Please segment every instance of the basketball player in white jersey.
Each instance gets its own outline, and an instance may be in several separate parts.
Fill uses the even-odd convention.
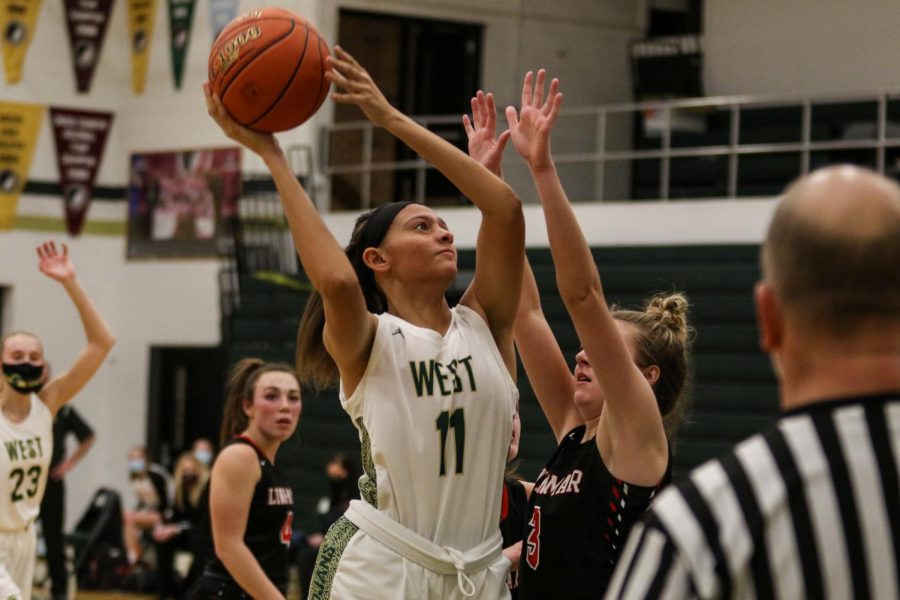
[[[482,212],[475,277],[456,308],[450,309],[444,295],[458,272],[453,235],[432,209],[416,203],[389,203],[361,216],[346,252],[338,245],[293,174],[274,138],[244,129],[229,118],[217,98],[208,96],[210,112],[226,133],[261,156],[273,174],[304,270],[318,292],[309,302],[298,335],[298,370],[307,382],[323,386],[340,378],[342,404],[359,431],[363,450],[362,496],[328,532],[319,553],[308,598],[508,598],[505,580],[510,561],[502,556],[499,528],[502,484],[516,398],[512,327],[518,303],[524,253],[524,220],[519,199],[508,185],[461,151],[390,106],[367,72],[347,53],[336,46],[328,78],[342,90],[331,95],[336,102],[358,105],[371,121],[396,136],[442,172]]]
[[[46,482],[52,451],[52,425],[56,413],[87,384],[107,356],[115,341],[97,310],[75,277],[75,271],[64,243],[60,254],[52,241],[37,248],[40,271],[63,286],[78,311],[87,339],[87,345],[70,369],[53,378],[44,385],[45,358],[42,343],[35,335],[22,331],[11,332],[0,341],[0,355],[2,359],[2,381],[0,385],[0,519],[0,597],[4,600],[30,600],[35,557],[35,529],[33,523],[37,517]]]

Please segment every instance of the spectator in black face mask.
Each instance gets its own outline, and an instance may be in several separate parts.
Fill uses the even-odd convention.
[[[301,586],[304,594],[308,591],[319,548],[323,539],[324,532],[346,511],[351,500],[360,498],[357,482],[361,473],[354,460],[348,454],[338,453],[326,465],[326,473],[329,480],[330,492],[328,497],[322,497],[317,508],[319,520],[318,526],[308,534],[306,540],[307,546],[301,549],[298,556],[298,563]]]
[[[198,576],[205,561],[205,556],[197,556],[197,547],[206,545],[194,543],[205,514],[204,493],[209,477],[209,469],[191,452],[185,452],[177,459],[174,472],[175,488],[174,500],[171,507],[163,516],[163,521],[153,528],[153,538],[157,545],[157,550],[159,585],[159,596],[161,600],[172,597],[179,598],[184,590],[188,589],[193,582],[192,578]],[[173,576],[173,564],[175,552],[179,550],[188,551],[194,555],[191,570],[184,582],[177,584]]]

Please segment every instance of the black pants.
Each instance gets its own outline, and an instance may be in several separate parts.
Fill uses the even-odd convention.
[[[55,598],[66,597],[68,590],[68,575],[65,564],[64,545],[64,512],[65,490],[63,480],[54,480],[48,477],[45,493],[40,508],[40,516],[46,548],[46,558],[52,589],[52,593]]]

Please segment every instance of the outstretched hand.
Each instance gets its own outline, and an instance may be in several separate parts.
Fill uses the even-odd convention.
[[[238,123],[229,115],[217,94],[212,93],[209,83],[203,83],[203,87],[208,113],[217,123],[227,137],[241,144],[265,159],[267,155],[280,152],[280,147],[274,135],[255,131],[243,126]]]
[[[476,160],[497,175],[501,176],[502,155],[510,136],[509,129],[496,138],[496,109],[492,93],[485,94],[480,89],[471,100],[472,118],[467,115],[463,115],[463,122],[468,140],[468,153]]]
[[[37,252],[39,259],[39,268],[41,272],[57,282],[64,283],[65,281],[74,280],[75,276],[75,271],[74,266],[68,255],[68,249],[65,243],[62,244],[62,253],[58,252],[55,242],[49,241],[37,247]]]
[[[544,91],[545,72],[542,68],[537,74],[536,82],[534,82],[534,74],[530,70],[525,77],[522,93],[522,103],[518,115],[514,107],[507,107],[506,114],[512,141],[515,148],[532,170],[545,168],[552,165],[550,149],[550,135],[562,105],[563,95],[558,91],[559,83],[557,79],[552,80],[545,100]]]
[[[334,46],[334,53],[327,58],[328,63],[332,68],[324,74],[328,80],[343,91],[334,91],[331,95],[333,101],[344,104],[356,104],[364,113],[368,119],[377,125],[383,125],[390,114],[394,110],[366,70],[356,61],[354,57],[339,46]]]

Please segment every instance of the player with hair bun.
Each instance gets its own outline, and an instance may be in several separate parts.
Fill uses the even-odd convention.
[[[609,310],[595,263],[560,182],[550,151],[550,135],[563,101],[555,79],[544,99],[544,70],[535,78],[530,71],[524,80],[521,109],[506,108],[509,131],[496,138],[492,98],[480,92],[472,101],[473,118],[464,118],[471,154],[499,176],[503,147],[508,139],[527,163],[542,201],[559,290],[583,346],[577,357],[573,375],[541,309],[540,296],[533,274],[526,261],[521,299],[515,325],[515,339],[525,370],[559,445],[534,484],[529,500],[518,578],[520,599],[564,597],[568,599],[595,598],[602,595],[631,525],[643,514],[658,489],[669,481],[671,472],[670,449],[664,419],[675,421],[681,407],[688,368],[687,300],[679,294],[651,297],[643,311]]]

